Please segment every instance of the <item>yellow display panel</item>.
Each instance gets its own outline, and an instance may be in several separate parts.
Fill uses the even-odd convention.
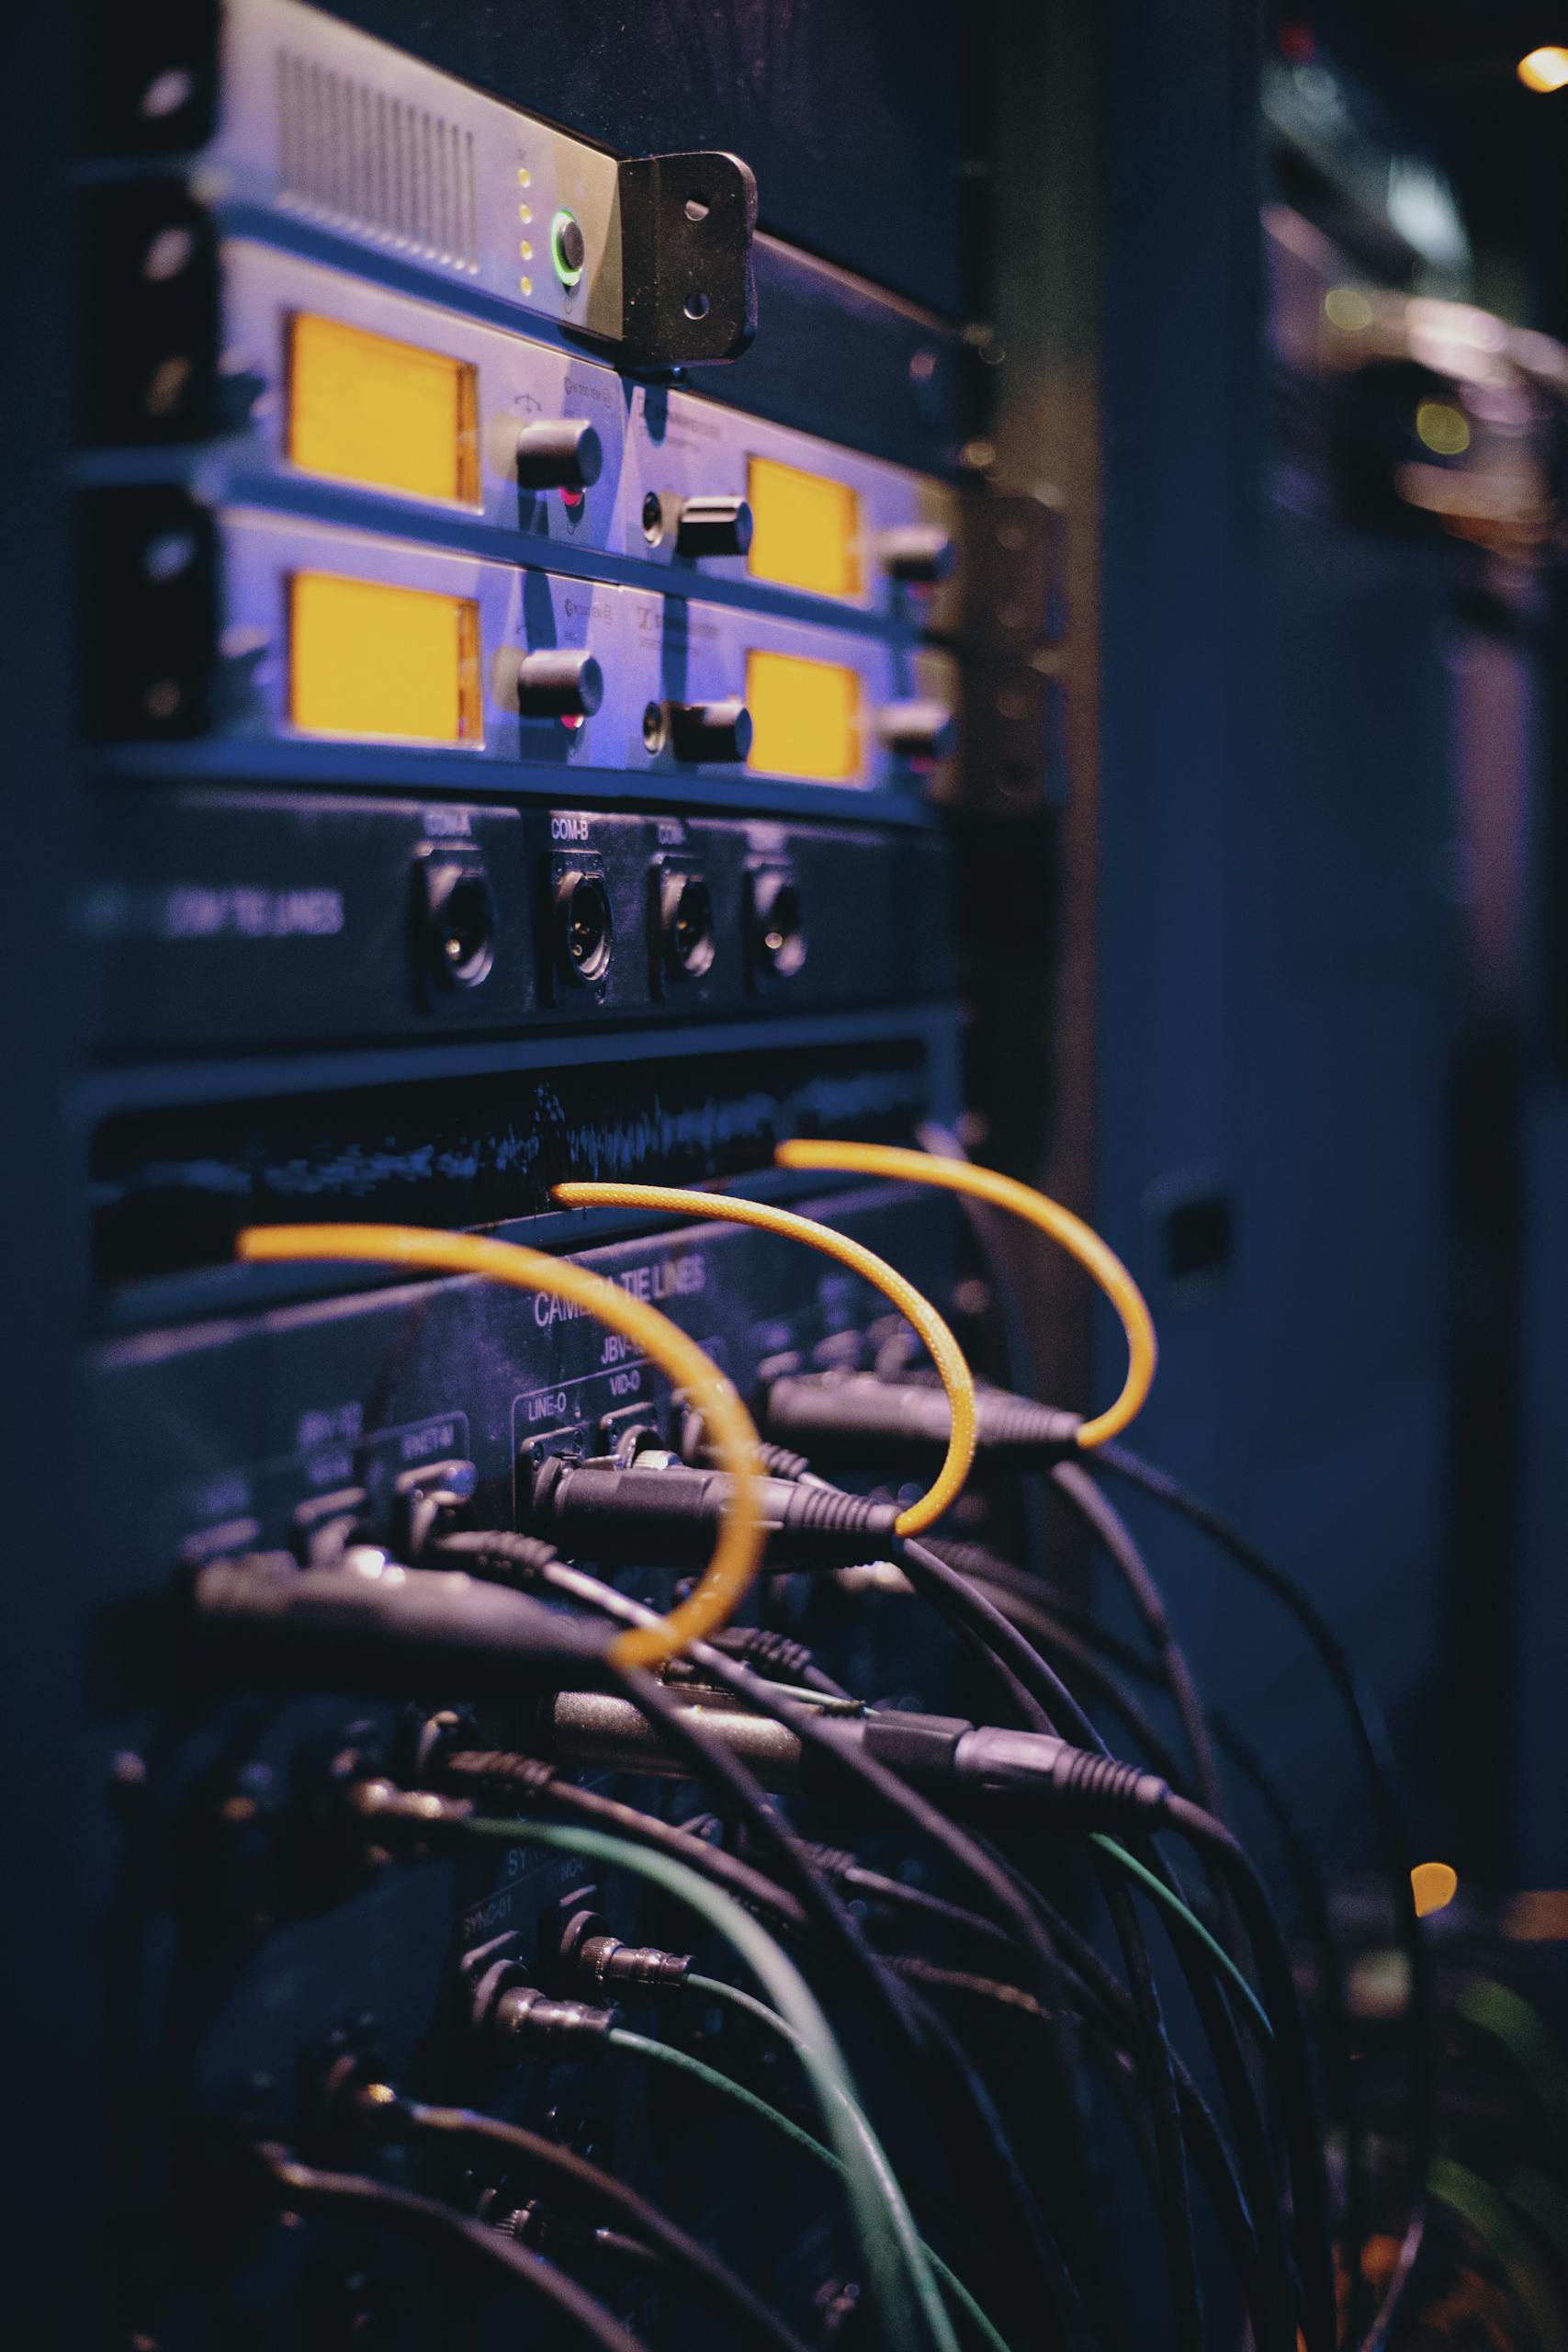
[[[747,763],[750,768],[807,780],[841,784],[858,781],[861,764],[861,677],[853,669],[754,649],[747,659],[746,700],[754,729]]]
[[[472,505],[479,504],[476,372],[470,366],[311,314],[299,312],[289,321],[288,458],[309,471],[393,491]]]
[[[318,572],[300,572],[289,582],[289,716],[295,727],[315,733],[455,743],[479,743],[482,735],[478,606],[470,601],[387,583]]]
[[[859,498],[853,488],[755,455],[749,459],[749,499],[754,526],[747,561],[750,574],[770,582],[817,594],[843,597],[857,596],[861,586]]]

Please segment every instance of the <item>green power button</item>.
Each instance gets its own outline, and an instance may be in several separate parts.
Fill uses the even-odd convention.
[[[556,211],[551,222],[550,247],[553,266],[561,284],[569,289],[576,287],[582,275],[586,253],[585,240],[581,225],[573,213],[565,209]]]

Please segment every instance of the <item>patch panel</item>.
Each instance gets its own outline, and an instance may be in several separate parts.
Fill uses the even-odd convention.
[[[677,1434],[667,1388],[616,1337],[544,1295],[525,1298],[464,1277],[277,1307],[239,1328],[199,1323],[105,1340],[94,1356],[94,1414],[113,1476],[131,1482],[144,1498],[113,1571],[126,1598],[175,1562],[238,1543],[296,1547],[304,1514],[321,1498],[358,1490],[366,1531],[385,1541],[395,1533],[400,1478],[457,1457],[474,1465],[473,1502],[496,1525],[512,1525],[518,1453],[543,1430],[562,1430],[585,1452],[603,1443],[609,1418],[634,1402],[666,1440]],[[798,1245],[716,1223],[635,1238],[604,1239],[583,1250],[585,1262],[654,1303],[716,1355],[745,1393],[765,1362],[867,1356],[866,1333],[887,1316],[881,1295],[829,1261],[810,1262],[803,1283]],[[960,1276],[952,1223],[940,1204],[884,1187],[864,1187],[816,1200],[812,1208],[870,1246],[930,1267],[933,1295],[944,1300]],[[142,1471],[153,1460],[165,1465],[150,1489]],[[585,1233],[581,1217],[562,1221],[568,1232]]]
[[[951,981],[949,876],[939,841],[928,831],[437,801],[150,786],[99,796],[91,880],[75,910],[96,1051],[107,1060],[225,1049],[248,1054],[330,1044],[595,1027],[621,1020],[708,1020],[942,1001]]]

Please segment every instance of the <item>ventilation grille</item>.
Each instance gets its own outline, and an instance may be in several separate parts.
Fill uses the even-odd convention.
[[[443,118],[286,50],[277,58],[281,197],[321,220],[465,273],[479,268],[473,135]]]

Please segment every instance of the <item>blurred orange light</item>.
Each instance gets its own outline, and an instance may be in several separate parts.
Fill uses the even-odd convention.
[[[1511,1939],[1524,1941],[1568,1941],[1568,1889],[1526,1890],[1512,1896],[1505,1908],[1503,1922],[1504,1934]]]
[[[1568,85],[1568,48],[1551,45],[1536,48],[1519,61],[1517,69],[1518,78],[1527,88],[1539,94],[1549,94]]]
[[[1433,1861],[1417,1864],[1410,1872],[1416,1917],[1427,1917],[1445,1908],[1453,1901],[1459,1883],[1457,1872],[1447,1863]]]

